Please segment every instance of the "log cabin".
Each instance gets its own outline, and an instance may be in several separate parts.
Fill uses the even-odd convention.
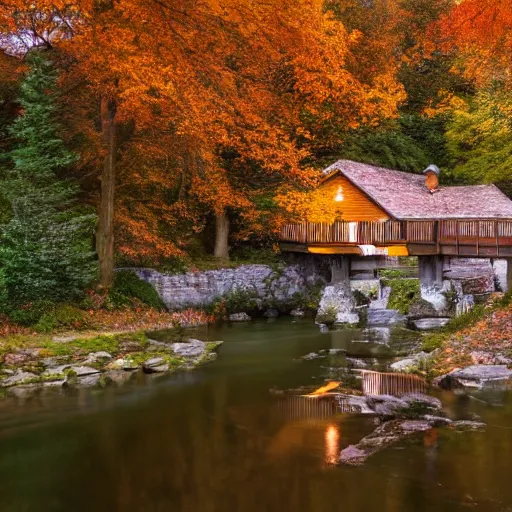
[[[287,251],[320,254],[340,254],[364,256],[418,256],[441,255],[467,257],[512,258],[512,201],[494,185],[454,186],[439,186],[438,177],[440,170],[433,164],[420,174],[403,172],[346,160],[340,160],[324,170],[319,186],[332,200],[333,208],[340,212],[339,218],[333,223],[311,223],[307,222],[284,225],[281,235],[281,249]]]

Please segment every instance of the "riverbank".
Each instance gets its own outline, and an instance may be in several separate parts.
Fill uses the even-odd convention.
[[[182,370],[190,370],[215,358],[215,351],[221,342],[206,342],[188,337],[186,328],[207,323],[209,319],[204,313],[193,311],[170,313],[148,309],[140,312],[125,311],[124,315],[119,312],[96,312],[95,326],[98,330],[76,331],[57,331],[47,334],[36,333],[26,329],[21,332],[0,337],[0,387],[7,392],[13,388],[28,388],[32,391],[49,386],[105,386],[111,383],[120,383],[132,377],[134,373],[161,374]],[[167,329],[165,342],[151,339],[147,331]]]
[[[429,373],[434,377],[448,373],[456,369],[478,364],[489,365],[501,364],[512,365],[512,296],[508,294],[494,294],[485,304],[477,306],[470,312],[455,318],[439,332],[426,335],[422,348],[432,354],[428,364]]]

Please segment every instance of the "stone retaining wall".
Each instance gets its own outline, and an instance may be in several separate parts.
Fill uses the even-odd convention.
[[[309,286],[322,279],[320,275],[300,265],[296,264],[277,269],[271,267],[267,265],[245,265],[235,268],[167,275],[151,269],[133,269],[140,277],[153,285],[169,309],[182,309],[188,307],[199,307],[211,305],[216,299],[236,291],[244,291],[264,301],[275,301],[281,303],[287,303],[296,294],[306,294]]]

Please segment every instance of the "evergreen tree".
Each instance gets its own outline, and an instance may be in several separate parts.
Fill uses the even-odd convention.
[[[1,227],[0,250],[1,271],[9,305],[13,306],[43,299],[55,301],[66,300],[79,296],[83,289],[94,279],[97,266],[92,248],[95,215],[79,211],[75,205],[78,189],[76,183],[60,179],[58,175],[76,160],[76,156],[67,149],[58,135],[58,126],[53,119],[57,76],[49,59],[40,52],[33,51],[28,57],[29,70],[22,84],[19,101],[23,111],[9,130],[15,141],[15,146],[10,155],[12,164],[4,173],[3,179],[0,183],[0,191],[9,201],[11,208],[10,220]]]

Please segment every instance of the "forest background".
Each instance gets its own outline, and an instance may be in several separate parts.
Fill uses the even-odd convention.
[[[90,289],[110,290],[117,267],[150,266],[174,271],[200,267],[213,254],[219,261],[261,259],[274,247],[282,223],[292,220],[321,218],[325,199],[313,192],[322,168],[341,157],[417,173],[433,162],[442,168],[442,182],[451,184],[494,182],[506,193],[512,195],[512,3],[507,0],[288,0],[272,2],[256,0],[5,0],[0,6],[0,213],[0,304],[18,308],[43,298],[58,302],[78,298]]]

